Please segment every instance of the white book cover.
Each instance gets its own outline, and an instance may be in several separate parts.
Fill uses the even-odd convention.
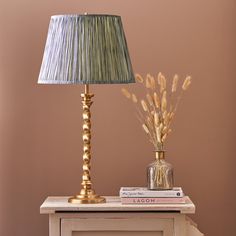
[[[120,197],[183,197],[184,195],[184,194],[181,187],[175,187],[171,190],[148,190],[147,188],[143,187],[121,187],[120,192]]]

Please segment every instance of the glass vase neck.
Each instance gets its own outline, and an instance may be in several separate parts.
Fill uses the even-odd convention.
[[[165,158],[165,151],[161,150],[163,151],[158,151],[160,150],[156,151],[155,150],[156,160],[164,160]]]

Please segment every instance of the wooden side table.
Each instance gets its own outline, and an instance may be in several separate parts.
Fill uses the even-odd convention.
[[[185,215],[195,213],[195,207],[191,200],[187,197],[187,203],[183,204],[167,204],[145,205],[122,205],[120,201],[119,197],[106,197],[107,202],[102,204],[72,204],[67,202],[68,197],[48,197],[40,207],[40,214],[49,214],[49,236],[203,236]]]

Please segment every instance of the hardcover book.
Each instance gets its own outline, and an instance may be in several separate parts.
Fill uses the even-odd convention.
[[[182,204],[186,203],[186,201],[185,197],[179,198],[167,198],[169,197],[163,198],[152,198],[144,197],[146,198],[140,197],[129,198],[131,197],[127,198],[121,198],[121,203],[124,204],[157,204]]]
[[[120,191],[120,195],[121,199],[123,197],[129,198],[130,197],[148,197],[153,198],[158,197],[163,198],[167,197],[180,198],[184,196],[184,194],[181,188],[182,187],[175,187],[171,190],[148,190],[147,188],[143,187],[121,187]]]

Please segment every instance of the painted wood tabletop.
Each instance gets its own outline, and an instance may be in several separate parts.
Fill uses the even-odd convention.
[[[40,208],[40,214],[51,214],[59,212],[67,212],[72,213],[77,212],[88,212],[90,211],[95,212],[108,211],[106,212],[116,211],[120,212],[124,211],[131,212],[135,212],[139,211],[146,212],[157,212],[155,211],[168,212],[175,211],[184,214],[191,214],[195,213],[195,206],[189,197],[186,197],[186,203],[174,204],[154,204],[146,205],[148,204],[143,205],[137,204],[138,205],[131,204],[133,205],[121,205],[120,197],[116,196],[105,196],[106,200],[106,203],[94,204],[76,204],[68,203],[68,196],[49,196],[43,203]]]

